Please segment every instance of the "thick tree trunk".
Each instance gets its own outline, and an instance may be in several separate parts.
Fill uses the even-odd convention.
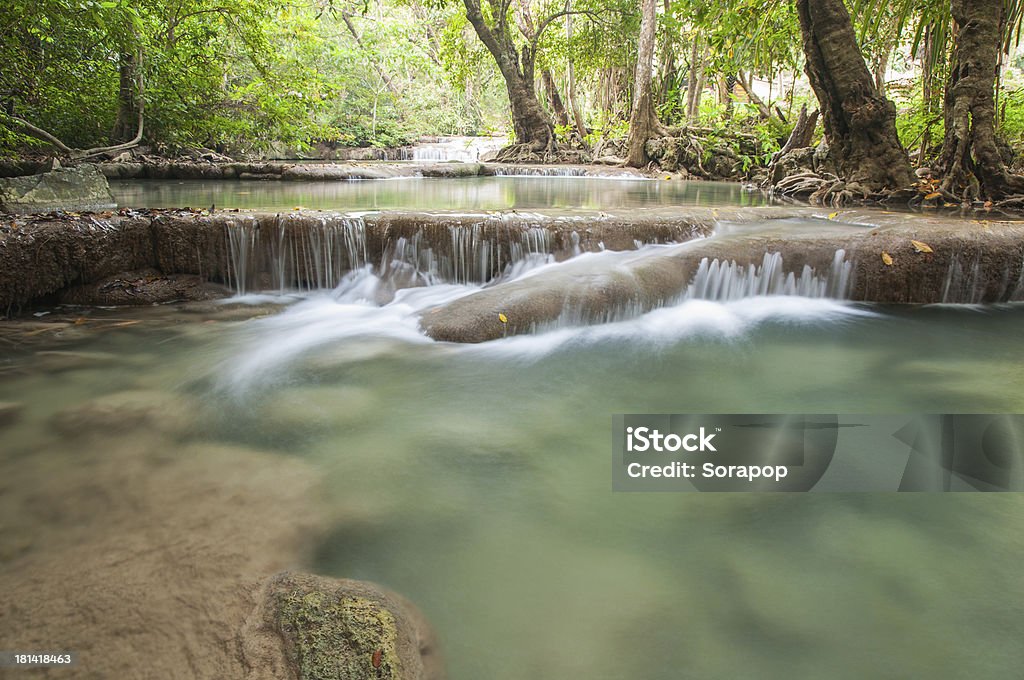
[[[629,127],[626,164],[632,167],[642,167],[650,161],[645,148],[646,143],[660,127],[652,99],[652,83],[656,25],[656,0],[642,0],[641,5],[642,15],[638,47],[634,95]]]
[[[1001,42],[1004,5],[1003,0],[951,0],[952,15],[959,27],[954,58],[946,91],[944,111],[946,130],[939,166],[943,174],[942,189],[969,198],[998,198],[1024,191],[1024,178],[1012,175],[1007,171],[996,143],[994,86]]]
[[[869,191],[904,188],[912,184],[913,180],[908,158],[898,139],[895,124],[896,106],[879,94],[859,49],[850,16],[842,0],[796,0],[806,59],[805,69],[820,105],[831,157],[842,178]]]
[[[534,55],[530,46],[524,47],[521,55],[514,43],[504,17],[497,17],[493,29],[485,20],[479,0],[463,0],[466,9],[467,17],[477,34],[494,58],[505,82],[510,104],[513,126],[517,143],[527,145],[537,152],[554,146],[553,124],[538,100],[534,86]]]

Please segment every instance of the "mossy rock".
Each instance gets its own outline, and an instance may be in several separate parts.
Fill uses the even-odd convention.
[[[274,577],[269,585],[268,596],[273,626],[284,641],[286,656],[301,680],[440,680],[444,675],[433,634],[424,618],[413,605],[400,596],[370,583],[286,572]]]

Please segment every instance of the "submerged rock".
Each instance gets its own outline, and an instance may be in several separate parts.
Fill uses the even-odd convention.
[[[65,351],[61,350],[45,350],[36,352],[33,367],[48,373],[58,373],[69,371],[101,367],[118,363],[119,359],[117,355],[105,352]]]
[[[423,615],[408,600],[371,583],[288,572],[272,577],[265,587],[256,612],[243,632],[243,650],[249,665],[265,668],[274,661],[272,638],[277,637],[283,641],[289,669],[278,669],[281,677],[296,677],[302,680],[442,680],[445,675],[435,636]]]
[[[20,417],[23,410],[23,405],[15,402],[0,402],[0,428],[14,424]]]
[[[232,294],[230,290],[222,286],[205,281],[197,275],[183,274],[164,275],[154,269],[128,272],[68,289],[60,295],[60,303],[65,304],[90,305],[144,305],[183,301],[213,300],[228,297]]]
[[[93,434],[110,434],[129,433],[145,430],[171,435],[181,435],[190,425],[194,412],[183,396],[172,393],[155,390],[129,390],[102,396],[60,411],[53,417],[52,424],[57,431],[66,436],[71,437]]]
[[[61,168],[39,174],[0,179],[0,212],[23,213],[35,213],[59,210],[102,210],[116,207],[116,203],[110,191],[108,182],[101,171],[94,165],[85,164],[70,168]]]

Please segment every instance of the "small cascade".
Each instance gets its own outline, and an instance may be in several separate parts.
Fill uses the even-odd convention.
[[[480,160],[483,155],[501,148],[505,143],[504,138],[486,137],[451,137],[407,147],[407,159],[419,162],[445,162],[449,161],[476,162]]]
[[[985,291],[985,283],[979,258],[975,258],[965,265],[960,256],[956,255],[952,258],[946,276],[943,288],[942,297],[942,303],[973,304],[981,302]]]
[[[226,224],[230,262],[229,284],[240,294],[261,290],[295,290],[330,289],[338,285],[346,273],[368,263],[368,252],[365,224],[361,217],[337,216],[322,218],[279,216],[271,223],[261,223],[254,220],[231,220]]]
[[[943,285],[941,302],[947,304],[981,304],[987,301],[1024,301],[1024,263],[1019,263],[1010,258],[1004,262],[1001,269],[991,262],[985,264],[980,253],[970,254],[959,253],[952,256]]]
[[[258,228],[255,220],[247,220],[241,223],[235,220],[227,222],[226,228],[230,261],[227,284],[235,290],[237,294],[242,295],[249,293],[251,283],[249,273],[253,268],[255,254],[258,250]]]
[[[698,301],[713,303],[736,303],[754,298],[783,297],[841,300],[849,299],[853,286],[853,262],[847,261],[845,249],[835,251],[832,261],[819,270],[807,264],[798,272],[786,271],[781,253],[766,253],[760,263],[743,264],[706,258],[692,261],[692,276],[679,278],[674,284],[671,271],[686,270],[685,247],[646,246],[647,258],[614,253],[585,256],[604,273],[597,276],[582,276],[576,279],[581,285],[574,287],[572,278],[557,280],[556,287],[567,291],[564,304],[557,317],[535,320],[527,330],[536,333],[580,326],[619,323],[632,320],[658,309],[677,308]],[[533,288],[543,297],[549,290],[542,284]],[[664,266],[674,259],[676,267]],[[527,297],[517,290],[518,298]]]
[[[428,239],[423,231],[397,239],[386,249],[382,258],[383,278],[393,278],[398,275],[410,276],[420,284],[454,283],[459,284],[488,282],[514,265],[538,254],[546,255],[552,251],[551,233],[546,229],[538,227],[506,231],[507,238],[498,239],[493,231],[478,223],[469,228],[449,226],[447,239]]]
[[[781,253],[766,253],[760,265],[741,265],[733,261],[725,262],[703,258],[692,281],[683,295],[683,299],[699,299],[715,301],[731,301],[754,296],[780,295],[819,298],[845,299],[849,297],[853,280],[853,264],[845,259],[845,251],[841,249],[836,251],[834,258],[827,272],[819,272],[806,264],[800,273],[785,272]]]

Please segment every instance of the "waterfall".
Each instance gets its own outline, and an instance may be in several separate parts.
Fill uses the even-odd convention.
[[[558,242],[547,227],[505,223],[505,218],[471,225],[423,225],[413,229],[385,230],[373,240],[369,237],[365,220],[359,216],[329,215],[324,217],[305,215],[280,215],[275,217],[230,219],[225,223],[229,264],[227,282],[239,294],[270,290],[334,289],[348,272],[370,265],[383,280],[390,282],[392,289],[444,283],[482,284],[530,269],[570,246],[573,254],[580,250],[580,237],[574,231],[564,237],[572,246]]]
[[[836,252],[827,272],[820,272],[805,264],[799,274],[792,272],[784,273],[782,253],[765,253],[761,264],[740,265],[733,261],[725,262],[703,258],[692,281],[683,295],[683,299],[700,299],[716,301],[731,301],[749,297],[775,295],[844,299],[849,297],[853,280],[853,264],[845,259],[845,251],[841,249]]]
[[[473,162],[479,161],[483,155],[501,148],[505,143],[504,138],[494,137],[451,137],[423,143],[411,147],[411,160],[419,162],[445,162],[450,161]]]
[[[422,230],[410,236],[398,238],[386,249],[382,258],[382,274],[386,279],[400,272],[411,275],[421,284],[454,283],[486,283],[516,264],[536,254],[546,254],[552,251],[551,231],[540,227],[506,231],[507,238],[500,238],[481,224],[468,227],[447,226],[448,238],[428,239]]]
[[[311,219],[307,217],[278,216],[270,224],[249,220],[229,220],[226,224],[230,262],[229,284],[240,294],[266,289],[287,290],[329,289],[335,287],[346,273],[367,263],[368,255],[365,224],[361,217],[339,216]]]
[[[1001,276],[997,274],[999,270],[992,262],[987,266],[982,263],[982,254],[978,253],[972,256],[961,254],[953,255],[948,268],[943,286],[941,302],[948,304],[980,304],[987,300],[1006,301],[1024,301],[1024,262],[1017,264],[1009,260],[1003,266]],[[1012,270],[1018,271],[1017,278],[1013,277]]]

